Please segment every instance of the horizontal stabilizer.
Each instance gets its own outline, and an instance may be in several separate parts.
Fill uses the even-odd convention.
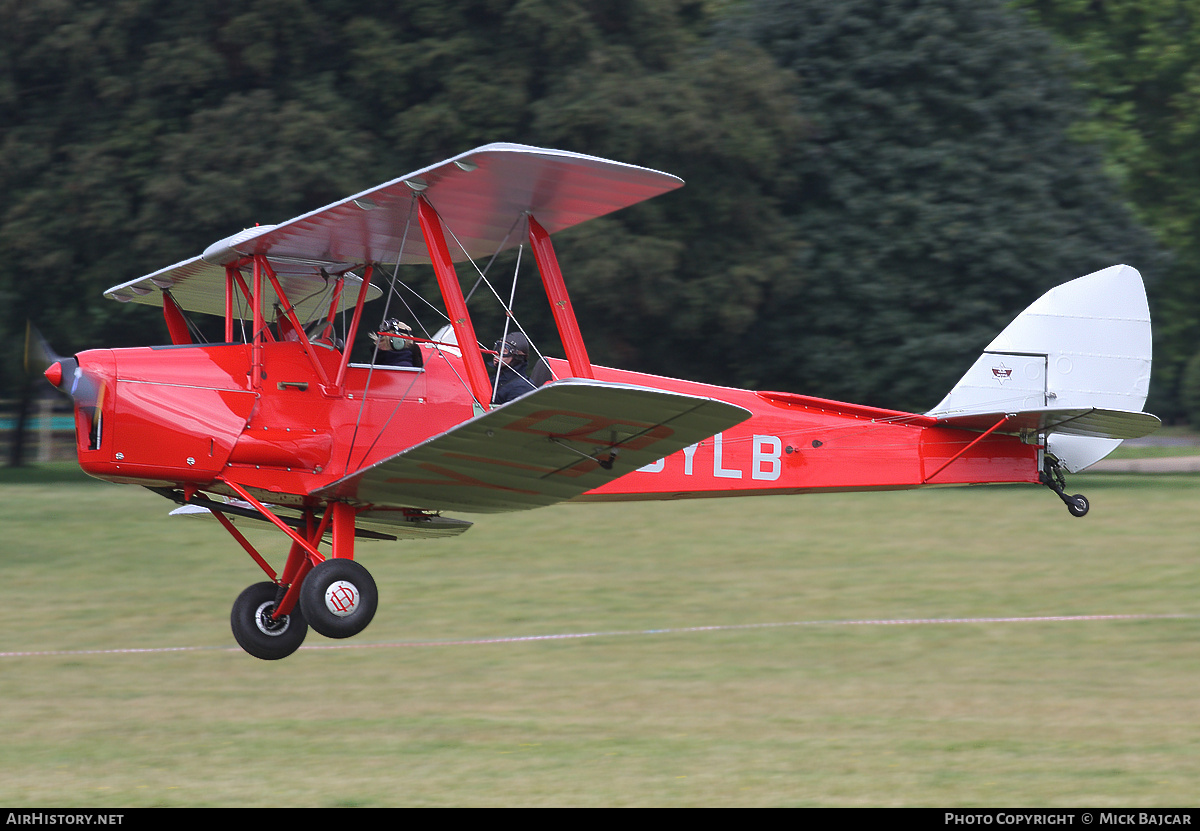
[[[937,423],[951,427],[982,431],[989,430],[1004,419],[1004,423],[996,430],[1002,433],[1060,435],[1110,439],[1140,438],[1156,430],[1162,424],[1157,417],[1146,413],[1092,408],[1039,408],[1012,413],[977,413],[940,417]]]
[[[747,410],[721,401],[642,387],[580,379],[566,379],[552,383],[315,492],[314,496],[373,505],[485,513],[530,509],[568,500],[744,421],[751,415]]]

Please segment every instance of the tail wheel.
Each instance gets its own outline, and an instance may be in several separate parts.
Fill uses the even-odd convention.
[[[280,588],[274,582],[263,582],[252,585],[243,591],[234,603],[231,614],[231,627],[235,638],[240,646],[252,656],[265,660],[277,660],[288,656],[298,649],[306,637],[308,625],[298,604],[289,615],[272,618]]]
[[[1046,453],[1044,468],[1039,477],[1040,482],[1050,488],[1063,502],[1072,516],[1081,517],[1086,515],[1090,507],[1088,499],[1083,494],[1067,495],[1065,491],[1066,483],[1061,464],[1058,459]]]
[[[329,559],[315,566],[305,578],[300,591],[300,604],[311,627],[324,636],[337,639],[348,638],[361,632],[372,620],[378,605],[378,590],[368,570],[355,561],[346,559]]]

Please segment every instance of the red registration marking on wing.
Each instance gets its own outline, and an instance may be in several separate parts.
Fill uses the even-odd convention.
[[[518,470],[527,471],[537,473],[544,473],[550,469],[542,465],[528,464],[502,459],[488,458],[469,454],[453,452],[444,452],[442,458],[460,460],[476,464],[489,464],[498,465]]]
[[[521,418],[506,426],[506,430],[582,442],[592,442],[606,446],[614,444],[613,432],[641,434],[619,442],[623,449],[640,450],[675,434],[674,430],[665,424],[658,425],[561,410],[542,410]],[[581,425],[566,432],[562,431],[562,419],[576,419]]]
[[[406,477],[391,477],[385,480],[388,484],[403,485],[446,486],[477,487],[494,490],[531,495],[538,495],[537,491],[515,488],[488,482],[433,463],[426,462],[418,465],[421,469],[442,477],[441,479],[422,479]],[[474,461],[484,461],[478,458]]]
[[[489,464],[532,473],[542,476],[559,475],[574,478],[594,470],[600,464],[593,459],[580,457],[577,463],[565,468],[556,468],[543,465],[525,464],[509,460],[479,457],[466,454],[448,452],[443,454],[443,458],[451,458],[478,464]]]

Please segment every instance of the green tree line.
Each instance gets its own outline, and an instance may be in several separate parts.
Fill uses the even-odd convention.
[[[483,143],[509,141],[563,148],[665,170],[684,177],[685,189],[560,235],[556,240],[594,361],[738,386],[781,389],[915,411],[932,407],[1010,317],[1052,285],[1120,261],[1139,267],[1148,281],[1160,334],[1150,408],[1172,418],[1183,413],[1181,377],[1197,346],[1187,340],[1197,309],[1195,237],[1181,230],[1200,210],[1183,185],[1168,214],[1147,209],[1139,170],[1124,157],[1114,112],[1097,105],[1097,90],[1132,82],[1083,49],[1071,49],[1049,2],[1027,12],[996,0],[463,0],[213,0],[0,0],[0,349],[0,397],[17,397],[25,385],[20,360],[26,318],[47,330],[58,351],[161,342],[165,327],[154,311],[103,300],[103,289],[201,252],[210,242],[258,222],[277,222]],[[1138,147],[1145,157],[1178,149],[1146,142]]]
[[[1194,426],[1200,426],[1200,1],[1186,0],[1019,0],[1019,6],[1030,11],[1034,21],[1048,30],[1077,58],[1069,73],[1075,84],[1086,96],[1090,115],[1073,126],[1075,136],[1103,147],[1106,171],[1116,180],[1138,219],[1173,257],[1151,294],[1156,329],[1155,381],[1156,399],[1167,416],[1187,418]]]

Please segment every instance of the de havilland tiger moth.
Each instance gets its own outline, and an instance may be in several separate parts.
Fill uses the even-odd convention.
[[[1086,497],[1065,493],[1064,474],[1084,470],[1125,440],[1156,430],[1160,420],[1143,412],[1151,369],[1151,321],[1141,277],[1133,267],[1117,265],[1058,286],[1039,298],[1000,333],[937,407],[926,413],[906,413],[788,393],[736,389],[595,365],[589,356],[550,237],[560,231],[674,190],[684,183],[666,173],[567,151],[491,143],[276,225],[249,228],[211,245],[201,254],[107,290],[113,300],[161,306],[170,344],[58,355],[31,329],[27,358],[54,386],[73,397],[79,464],[94,478],[145,487],[180,505],[174,512],[213,517],[266,574],[237,598],[230,617],[236,641],[251,655],[271,661],[299,649],[310,627],[331,639],[355,636],[372,620],[378,606],[377,584],[355,557],[357,541],[446,537],[463,533],[473,523],[450,516],[532,509],[566,501],[609,501],[900,489],[979,483],[1041,483],[1055,492],[1075,517],[1089,511]],[[526,394],[494,405],[500,372],[488,373],[510,345],[529,342],[500,291],[491,292],[506,310],[505,331],[495,350],[481,346],[456,268],[511,249],[532,253],[566,357],[533,361]],[[426,328],[367,327],[369,303],[395,291],[399,265],[432,265],[447,323]],[[290,550],[278,571],[234,524],[246,518],[271,524],[285,537]],[[351,345],[364,333],[418,355],[409,365],[351,362]],[[222,342],[200,342],[195,314],[223,319]]]

